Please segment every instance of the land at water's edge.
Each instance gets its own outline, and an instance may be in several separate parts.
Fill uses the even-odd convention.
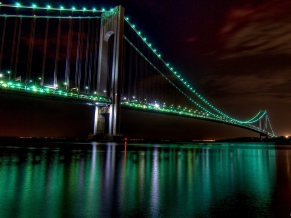
[[[172,143],[212,143],[235,142],[233,143],[240,142],[253,142],[272,143],[276,145],[291,145],[291,137],[280,136],[273,138],[266,138],[262,139],[254,137],[246,137],[234,138],[215,140],[190,140],[192,141],[184,140],[154,140],[142,139],[138,139],[123,137],[116,140],[109,140],[103,139],[95,140],[91,140],[87,138],[65,138],[43,137],[0,137],[0,145],[5,145],[5,143],[45,143],[60,142],[64,143],[87,142],[119,142],[121,143],[126,142],[131,143],[129,142],[140,143],[159,143],[163,144]]]

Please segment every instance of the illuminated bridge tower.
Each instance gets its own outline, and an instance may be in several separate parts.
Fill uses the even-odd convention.
[[[99,54],[98,65],[98,78],[97,80],[98,94],[112,99],[112,104],[107,107],[101,106],[95,106],[94,133],[94,135],[97,135],[99,129],[105,129],[100,126],[103,125],[108,126],[108,135],[114,136],[120,134],[120,119],[121,103],[122,77],[123,43],[124,21],[124,9],[122,6],[118,6],[113,10],[109,12],[104,12],[101,19],[100,38]],[[108,109],[107,114],[107,119],[105,119],[106,124],[100,120],[104,119],[101,114],[104,109]]]

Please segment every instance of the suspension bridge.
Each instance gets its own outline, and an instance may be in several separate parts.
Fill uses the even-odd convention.
[[[173,66],[162,58],[161,54],[145,35],[139,31],[135,24],[128,18],[124,16],[124,8],[120,6],[111,9],[99,8],[67,8],[63,6],[55,7],[51,5],[39,6],[35,4],[26,7],[17,2],[13,5],[0,3],[0,43],[0,92],[28,96],[39,97],[91,105],[95,107],[94,132],[96,136],[100,130],[112,136],[122,133],[120,129],[120,114],[121,108],[178,116],[226,124],[250,130],[258,133],[262,136],[271,137],[275,136],[266,110],[262,110],[248,120],[240,120],[232,117],[223,112],[209,102],[193,88]]]

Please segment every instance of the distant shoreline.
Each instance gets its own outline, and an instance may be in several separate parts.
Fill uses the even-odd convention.
[[[291,142],[283,137],[279,137],[271,139],[265,139],[261,142],[260,138],[250,137],[245,137],[229,139],[215,140],[168,140],[160,139],[162,140],[148,139],[129,139],[123,140],[125,139],[117,140],[89,140],[86,138],[77,138],[45,137],[0,137],[0,145],[3,145],[3,143],[9,143],[13,142],[18,143],[58,143],[81,143],[96,142],[105,143],[109,142],[124,143],[124,142],[131,143],[157,143],[161,144],[178,143],[225,143],[223,142],[232,143],[251,143],[256,142],[261,143],[259,142],[266,143],[273,143],[276,145],[291,145]]]

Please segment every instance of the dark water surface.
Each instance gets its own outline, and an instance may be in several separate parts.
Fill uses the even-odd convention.
[[[291,146],[285,146],[277,147],[271,144],[253,143],[239,143],[235,144],[225,143],[200,144],[196,143],[172,144],[120,144],[110,143],[66,144],[62,143],[40,144],[35,143],[22,145],[10,143],[0,146],[0,217],[118,217],[246,217],[290,217],[291,211]]]

